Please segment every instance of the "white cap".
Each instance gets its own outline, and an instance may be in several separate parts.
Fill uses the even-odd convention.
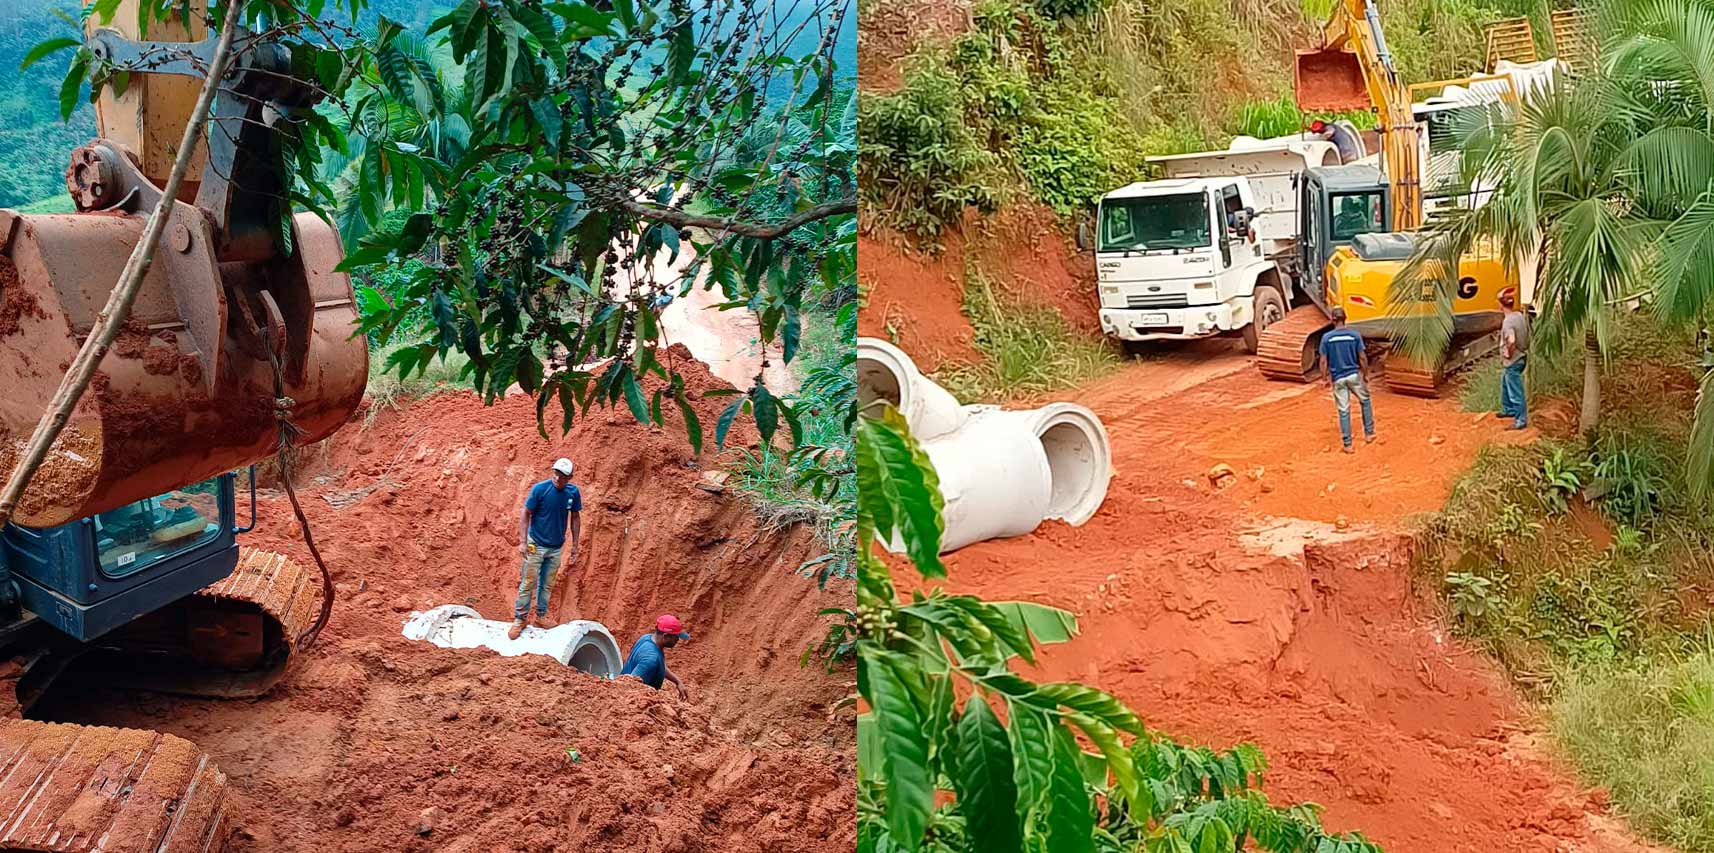
[[[574,465],[570,459],[562,457],[553,463],[552,470],[563,474],[570,477],[574,471]]]

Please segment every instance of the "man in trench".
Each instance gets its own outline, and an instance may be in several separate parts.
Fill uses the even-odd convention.
[[[578,488],[570,482],[574,471],[574,464],[568,458],[560,458],[553,464],[550,478],[537,483],[530,489],[523,508],[519,550],[522,560],[520,583],[514,609],[514,619],[508,631],[508,638],[516,640],[530,621],[533,602],[535,625],[545,629],[554,627],[556,623],[548,618],[549,598],[567,539],[567,526],[570,530],[569,562],[574,564],[577,558],[580,527],[581,496]]]
[[[1367,359],[1365,343],[1360,333],[1346,325],[1347,316],[1343,307],[1334,307],[1330,313],[1335,327],[1324,334],[1318,348],[1324,377],[1332,391],[1337,411],[1344,453],[1354,453],[1350,416],[1350,397],[1356,396],[1360,405],[1366,445],[1376,440],[1370,394],[1366,381]]]
[[[663,614],[657,618],[655,630],[640,637],[633,645],[623,664],[620,675],[635,677],[657,690],[661,688],[663,682],[672,682],[681,700],[688,700],[688,693],[681,680],[666,667],[664,650],[675,646],[680,639],[688,640],[690,636],[679,619],[671,614]]]

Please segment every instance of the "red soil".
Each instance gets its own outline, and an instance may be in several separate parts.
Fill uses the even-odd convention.
[[[893,341],[912,354],[921,369],[931,373],[947,362],[972,361],[981,357],[973,344],[974,331],[963,305],[967,268],[981,269],[1002,305],[1021,304],[1054,307],[1072,328],[1098,335],[1097,303],[1092,262],[1057,236],[1058,225],[1051,211],[1034,206],[1015,205],[991,217],[968,216],[960,230],[942,233],[935,254],[909,248],[903,239],[875,228],[859,237],[859,278],[868,299],[859,319],[859,334]]]
[[[381,415],[369,430],[348,425],[298,481],[300,497],[341,594],[328,628],[275,692],[254,703],[172,698],[64,686],[38,710],[54,720],[154,728],[187,737],[209,752],[232,779],[253,850],[510,850],[787,851],[849,848],[854,842],[855,741],[850,713],[832,714],[831,706],[852,690],[852,675],[799,667],[799,654],[822,633],[815,611],[850,599],[848,581],[823,592],[793,571],[817,546],[808,530],[763,531],[743,498],[696,489],[698,465],[676,421],[663,430],[638,426],[627,412],[593,412],[561,440],[537,435],[532,400],[511,396],[486,409],[470,394],[444,394]],[[559,454],[574,458],[584,501],[580,560],[564,570],[552,616],[601,620],[625,649],[663,611],[685,618],[694,638],[668,654],[691,691],[691,702],[633,684],[598,681],[544,658],[501,658],[485,651],[454,652],[404,640],[398,632],[409,611],[447,603],[470,604],[491,618],[508,619],[518,578],[516,544],[523,493]],[[311,566],[283,497],[263,495],[259,527],[243,544],[282,551]],[[713,424],[724,397],[697,403],[704,424]],[[692,363],[692,391],[722,385]],[[436,827],[425,836],[417,833],[419,816],[433,807]],[[753,431],[734,427],[734,445],[754,441]],[[564,757],[568,746],[581,752],[581,764]]]
[[[1115,478],[1099,514],[1081,529],[1050,522],[1028,536],[978,544],[949,556],[949,577],[957,591],[1051,603],[1079,614],[1082,635],[1045,651],[1037,677],[1077,679],[1114,692],[1163,732],[1214,746],[1255,741],[1271,759],[1267,788],[1276,802],[1317,801],[1330,828],[1362,831],[1390,852],[1643,850],[1607,811],[1602,792],[1584,790],[1538,741],[1529,709],[1490,661],[1449,634],[1431,597],[1412,589],[1407,516],[1437,508],[1483,442],[1531,439],[1531,434],[1504,433],[1501,421],[1459,411],[1455,400],[1424,401],[1377,390],[1374,406],[1381,440],[1350,456],[1340,453],[1332,403],[1324,389],[1265,382],[1233,343],[1212,342],[1171,351],[1157,361],[1135,362],[1093,387],[1057,396],[1088,404],[1102,417],[1112,441]],[[1220,462],[1238,471],[1236,482],[1219,489],[1206,476]]]

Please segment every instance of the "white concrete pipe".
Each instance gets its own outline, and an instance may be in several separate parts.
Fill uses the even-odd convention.
[[[936,469],[945,505],[942,553],[991,538],[1020,535],[1032,531],[1045,519],[1063,520],[1076,527],[1091,518],[1103,503],[1111,476],[1110,446],[1102,422],[1085,406],[1060,402],[1037,409],[1006,411],[993,406],[959,406],[949,393],[920,373],[906,354],[882,340],[859,338],[857,370],[859,405],[882,399],[899,408]]]
[[[484,620],[475,609],[461,605],[442,605],[421,613],[412,613],[402,632],[407,639],[426,641],[441,647],[458,649],[484,647],[506,656],[537,654],[551,657],[580,671],[609,679],[616,678],[622,666],[622,658],[617,644],[605,627],[598,622],[579,620],[566,622],[551,629],[528,627],[515,641],[507,637],[510,621]]]

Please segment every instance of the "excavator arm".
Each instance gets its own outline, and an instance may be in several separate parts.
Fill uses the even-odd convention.
[[[1422,221],[1421,168],[1418,127],[1412,115],[1409,91],[1400,76],[1389,53],[1375,0],[1337,0],[1322,33],[1322,45],[1314,50],[1296,52],[1295,97],[1300,109],[1318,111],[1369,109],[1376,117],[1382,140],[1383,168],[1388,182],[1393,229],[1414,230]]]

